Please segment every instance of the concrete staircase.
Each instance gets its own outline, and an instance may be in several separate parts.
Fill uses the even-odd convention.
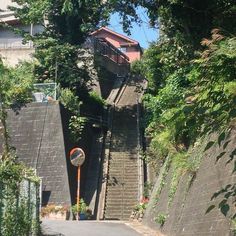
[[[104,218],[107,219],[128,220],[134,207],[139,202],[140,196],[140,162],[138,153],[139,141],[138,119],[137,108],[138,100],[142,95],[143,89],[139,89],[145,87],[144,81],[137,78],[130,78],[125,84],[120,97],[119,97],[113,112],[112,129],[111,133],[112,133],[110,148],[108,174],[105,201]]]

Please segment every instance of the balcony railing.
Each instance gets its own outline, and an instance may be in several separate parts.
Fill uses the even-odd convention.
[[[94,47],[95,51],[100,53],[101,55],[106,56],[113,61],[118,64],[129,64],[129,58],[123,53],[106,40],[104,39],[98,38],[94,38]]]
[[[102,38],[90,37],[85,44],[85,47],[87,47],[91,49],[95,52],[99,54],[108,58],[114,62],[120,65],[129,65],[129,58],[122,52],[105,39]]]
[[[31,41],[24,43],[23,42],[21,38],[17,38],[19,39],[0,39],[0,49],[28,49],[33,48],[33,42]]]

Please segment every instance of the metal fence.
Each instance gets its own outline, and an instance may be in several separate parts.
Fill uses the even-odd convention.
[[[34,84],[33,97],[35,102],[46,102],[50,100],[56,100],[57,98],[57,84],[55,83],[37,83],[39,84]]]
[[[12,189],[11,185],[0,182],[0,236],[9,235],[38,235],[39,231],[39,209],[40,205],[39,184],[26,179],[24,179],[17,187],[16,189]]]
[[[22,38],[18,38],[14,39],[0,39],[0,49],[28,49],[33,48],[33,42],[31,41],[25,42],[24,43]]]

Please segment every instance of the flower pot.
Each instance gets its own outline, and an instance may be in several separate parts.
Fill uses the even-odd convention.
[[[79,216],[79,220],[86,220],[87,218],[85,213],[80,213]]]

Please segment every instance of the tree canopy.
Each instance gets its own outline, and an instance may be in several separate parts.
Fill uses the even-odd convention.
[[[111,13],[118,12],[123,19],[124,24],[123,25],[125,30],[129,32],[130,23],[133,21],[138,21],[138,17],[134,8],[139,5],[138,1],[95,0],[37,0],[33,1],[27,0],[12,0],[20,6],[18,7],[10,7],[22,21],[27,24],[34,23],[34,24],[39,23],[45,26],[45,33],[72,45],[79,45],[84,42],[87,36],[93,31],[99,27],[107,24]]]
[[[236,16],[236,6],[235,2],[230,0],[221,1],[215,0],[201,1],[173,0],[163,1],[149,1],[146,5],[149,13],[150,19],[155,25],[158,20],[160,24],[161,36],[158,42],[152,44],[149,49],[145,52],[141,65],[142,71],[149,81],[149,85],[148,92],[145,96],[144,103],[146,110],[147,133],[153,137],[153,141],[151,147],[154,153],[163,148],[166,151],[159,155],[163,157],[170,153],[175,153],[181,151],[187,151],[190,145],[194,145],[195,141],[201,136],[213,131],[226,130],[235,118],[236,114],[235,107],[236,100],[235,93],[236,87],[235,83],[236,59],[235,54]],[[171,143],[172,148],[168,147]]]
[[[0,59],[0,121],[3,127],[2,128],[4,140],[4,147],[3,145],[4,152],[8,153],[10,151],[9,142],[8,143],[9,138],[7,126],[7,109],[11,108],[16,112],[25,104],[31,100],[33,87],[33,82],[32,71],[30,71],[30,67],[27,63],[21,65],[16,69],[9,69],[3,65],[2,61]]]

